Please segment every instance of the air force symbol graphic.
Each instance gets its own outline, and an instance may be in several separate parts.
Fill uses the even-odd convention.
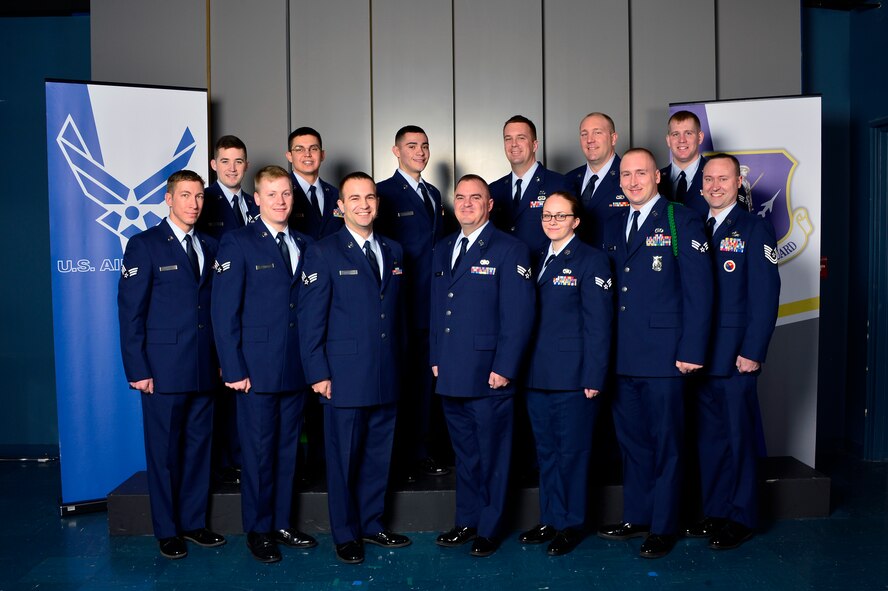
[[[94,221],[120,238],[121,253],[125,249],[128,239],[135,234],[155,225],[161,221],[169,209],[164,200],[167,179],[172,173],[187,167],[197,144],[189,128],[185,128],[177,144],[170,151],[171,157],[168,162],[159,162],[159,168],[150,171],[147,177],[134,187],[127,186],[106,169],[102,162],[100,145],[96,142],[91,147],[81,134],[73,117],[68,115],[56,139],[57,143],[84,196],[103,208],[104,212]]]

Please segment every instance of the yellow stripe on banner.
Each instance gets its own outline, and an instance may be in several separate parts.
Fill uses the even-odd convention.
[[[778,317],[784,317],[811,311],[819,310],[820,300],[819,296],[817,297],[801,300],[780,305],[778,311]]]

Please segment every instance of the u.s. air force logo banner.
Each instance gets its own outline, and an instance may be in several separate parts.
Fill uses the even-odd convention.
[[[139,397],[130,392],[121,361],[116,299],[118,281],[141,281],[149,269],[122,266],[123,254],[130,237],[159,223],[170,211],[164,200],[166,179],[175,171],[187,168],[207,177],[207,95],[205,90],[136,87],[77,82],[46,82],[47,142],[51,270],[59,431],[61,453],[62,502],[68,504],[101,498],[138,470],[144,469],[144,452]]]

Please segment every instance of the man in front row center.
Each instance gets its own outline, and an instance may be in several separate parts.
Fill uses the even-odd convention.
[[[193,230],[204,203],[204,182],[198,173],[183,169],[169,176],[165,197],[170,214],[159,224],[132,237],[126,247],[118,290],[118,308],[123,365],[130,387],[141,394],[150,507],[154,534],[158,541],[161,555],[172,560],[187,556],[186,540],[206,548],[225,544],[224,538],[206,528],[209,495],[211,442],[213,418],[213,394],[219,384],[210,313],[211,289],[213,280],[212,265],[217,249],[217,241]]]
[[[454,203],[455,215],[462,229],[436,244],[433,262],[430,358],[456,458],[456,504],[455,527],[437,537],[436,544],[447,547],[458,546],[474,540],[470,555],[477,557],[489,556],[497,550],[501,539],[503,514],[507,495],[512,441],[515,383],[530,337],[534,320],[535,290],[531,280],[530,253],[526,244],[494,227],[488,220],[493,204],[487,183],[477,175],[464,175],[456,185]]]
[[[373,178],[361,171],[346,175],[340,183],[339,209],[344,213],[345,225],[341,230],[311,245],[306,254],[298,315],[301,356],[307,381],[323,400],[329,517],[337,558],[350,565],[364,562],[364,542],[392,549],[409,545],[411,539],[383,528],[383,521],[400,386],[403,321],[400,294],[403,270],[401,246],[373,232],[379,203]]]

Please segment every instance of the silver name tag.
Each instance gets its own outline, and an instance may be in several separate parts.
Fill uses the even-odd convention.
[[[396,213],[397,217],[404,217],[413,216],[415,212],[411,210],[409,211],[405,211]]]
[[[347,276],[358,275],[358,270],[354,269],[350,269],[352,270],[340,270],[339,273],[340,276]]]
[[[159,267],[159,271],[162,272],[169,271],[173,271],[178,269],[178,265],[169,265],[171,266],[167,266]]]
[[[259,271],[260,270],[270,269],[274,268],[274,264],[272,262],[271,264],[261,265],[257,265],[255,266],[255,270]]]

